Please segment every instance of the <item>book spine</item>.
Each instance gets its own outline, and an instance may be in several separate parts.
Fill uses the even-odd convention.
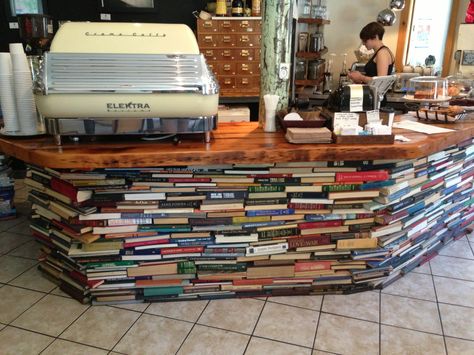
[[[342,172],[336,173],[336,182],[357,182],[374,181],[387,180],[389,177],[388,171],[381,170],[380,171],[354,172]]]
[[[178,254],[193,253],[202,253],[204,249],[204,247],[200,246],[196,247],[186,247],[170,248],[162,249],[161,252],[162,255]]]

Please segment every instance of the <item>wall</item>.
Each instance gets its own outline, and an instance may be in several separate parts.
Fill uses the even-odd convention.
[[[325,41],[330,53],[337,54],[334,70],[336,73],[340,72],[342,65],[342,54],[347,52],[348,56],[348,67],[357,60],[353,52],[360,46],[359,32],[368,23],[376,20],[378,13],[388,6],[389,0],[359,0],[355,1],[341,0],[327,0],[326,4],[331,22],[325,29]],[[386,32],[383,41],[392,51],[395,55],[397,45],[399,24],[399,17],[394,26],[385,27]],[[325,58],[330,58],[327,54]]]
[[[142,22],[185,23],[194,29],[196,21],[194,17],[192,11],[204,8],[207,0],[155,0],[157,4],[157,8],[155,12],[149,13],[144,13],[112,14],[112,21]],[[100,15],[99,0],[43,0],[45,5],[46,13],[50,15],[55,21],[55,27],[56,29],[58,20],[86,21],[99,21]],[[18,30],[10,30],[8,26],[8,21],[16,21],[16,19],[8,16],[4,2],[9,0],[0,0],[0,51],[8,51],[8,42],[19,42]]]

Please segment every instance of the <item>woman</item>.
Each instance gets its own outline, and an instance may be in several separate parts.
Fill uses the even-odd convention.
[[[372,22],[365,26],[360,33],[360,38],[368,50],[373,49],[375,52],[371,59],[367,63],[364,68],[365,75],[358,71],[353,71],[348,74],[349,78],[355,83],[363,84],[367,84],[372,80],[371,78],[375,76],[385,76],[392,73],[394,61],[394,57],[389,48],[384,45],[382,41],[385,31],[383,26],[377,22]]]

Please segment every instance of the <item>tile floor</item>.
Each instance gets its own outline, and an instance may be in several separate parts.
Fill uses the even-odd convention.
[[[377,291],[344,296],[334,295],[306,297],[285,297],[262,299],[243,299],[115,306],[93,306],[81,305],[56,288],[55,284],[42,277],[35,267],[39,246],[28,236],[26,190],[19,180],[16,195],[20,218],[10,221],[0,222],[0,354],[227,354],[300,354],[309,355],[332,354],[474,354],[474,235],[462,239],[445,248],[437,258],[414,271],[381,292]]]

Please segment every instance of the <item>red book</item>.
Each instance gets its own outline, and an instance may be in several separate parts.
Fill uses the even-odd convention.
[[[307,222],[298,224],[298,227],[301,229],[322,228],[343,226],[343,221],[341,220],[329,220],[327,221]]]
[[[169,177],[168,182],[179,183],[196,183],[203,182],[201,183],[211,182],[211,178],[170,178]]]
[[[125,248],[130,248],[139,246],[143,246],[159,244],[165,244],[169,243],[169,239],[160,239],[156,240],[151,240],[147,241],[135,242],[124,243],[123,246]]]
[[[312,271],[323,270],[330,270],[331,268],[332,261],[314,261],[310,262],[299,262],[295,263],[294,270],[296,272]]]
[[[170,248],[162,249],[161,252],[162,255],[176,254],[195,253],[199,253],[203,252],[204,248],[203,246],[198,246],[200,247],[184,247]]]
[[[71,199],[72,202],[82,202],[88,200],[92,195],[92,191],[86,190],[79,191],[78,189],[71,184],[63,180],[57,178],[52,176],[51,180],[50,185],[53,190]]]
[[[107,225],[107,222],[104,220],[79,220],[79,218],[75,217],[70,219],[69,218],[69,223],[73,225],[78,225],[94,227],[103,227]]]
[[[273,284],[273,279],[269,278],[263,278],[259,279],[248,279],[232,280],[233,285],[236,286],[255,285],[269,285]]]
[[[331,244],[331,238],[328,234],[323,236],[301,237],[289,239],[287,240],[289,249],[293,249],[303,247],[314,246],[323,245],[327,245]]]
[[[71,278],[77,281],[82,285],[86,287],[94,288],[104,283],[104,280],[88,280],[86,276],[74,270],[73,270],[68,273],[68,274]]]
[[[373,213],[358,213],[360,214],[356,214],[356,218],[359,219],[371,218],[375,217],[375,214]]]
[[[430,188],[444,181],[444,177],[441,177],[432,181],[427,182],[426,184],[422,185],[421,189],[422,191],[428,188]]]
[[[383,181],[388,179],[389,175],[387,171],[383,170],[379,170],[375,171],[353,172],[340,172],[336,173],[335,180],[337,182],[354,182]]]

